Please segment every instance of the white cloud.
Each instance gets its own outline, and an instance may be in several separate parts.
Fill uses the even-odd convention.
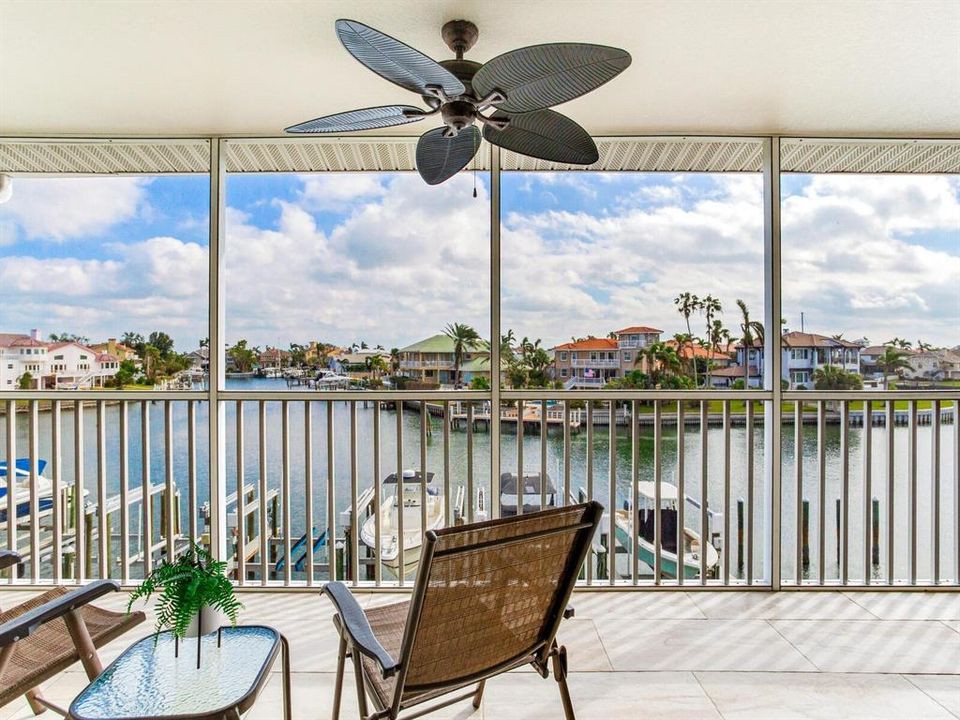
[[[381,197],[386,191],[384,177],[375,173],[319,173],[299,176],[304,185],[299,195],[303,205],[307,208],[314,211],[328,210],[343,211],[352,207],[359,201]]]
[[[149,179],[136,177],[97,177],[73,178],[15,178],[16,189],[13,198],[0,208],[0,226],[15,221],[27,239],[47,239],[60,242],[74,238],[87,237],[101,233],[118,223],[135,218],[144,205]],[[13,231],[8,227],[3,230],[4,237]],[[0,240],[0,245],[12,243]]]

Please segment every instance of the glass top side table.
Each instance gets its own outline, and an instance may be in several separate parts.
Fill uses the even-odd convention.
[[[119,720],[172,718],[193,720],[240,717],[254,704],[282,647],[284,718],[290,720],[290,661],[287,640],[276,630],[266,626],[227,627],[201,638],[201,662],[198,670],[195,639],[180,643],[179,656],[175,655],[175,638],[170,631],[146,637],[128,648],[75,698],[69,709],[69,717],[75,720]]]

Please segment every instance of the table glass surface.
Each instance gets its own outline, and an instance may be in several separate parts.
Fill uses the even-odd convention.
[[[71,716],[90,720],[195,715],[233,707],[255,688],[259,676],[279,643],[279,634],[271,628],[256,626],[223,627],[220,648],[216,632],[201,638],[201,663],[197,670],[197,639],[189,638],[180,641],[179,657],[175,657],[173,635],[167,632],[145,638],[129,648],[76,698],[70,708]]]

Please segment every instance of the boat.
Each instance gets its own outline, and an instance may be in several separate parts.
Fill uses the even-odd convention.
[[[321,371],[316,377],[314,385],[317,390],[326,390],[347,389],[351,382],[351,378],[336,373],[332,371]]]
[[[548,473],[543,483],[540,472],[524,472],[522,486],[522,513],[525,514],[554,507],[557,503],[557,489]],[[500,517],[511,517],[517,515],[518,499],[518,490],[517,473],[501,473],[500,484]]]
[[[30,516],[30,486],[31,460],[27,458],[19,458],[15,460],[14,473],[14,501],[16,505],[16,518]],[[50,510],[53,504],[52,491],[53,483],[42,474],[47,464],[45,460],[37,460],[37,493],[40,512]],[[7,518],[8,502],[8,494],[10,490],[10,483],[7,462],[0,462],[0,522],[5,522]]]
[[[406,570],[419,561],[423,535],[427,531],[441,528],[444,523],[444,502],[440,488],[432,484],[434,473],[428,471],[425,485],[420,473],[409,469],[402,472],[403,562]],[[399,570],[399,525],[397,479],[396,473],[392,473],[383,480],[383,496],[382,506],[379,510],[380,524],[380,562],[391,569]],[[376,517],[374,513],[363,522],[359,539],[372,551],[376,550]],[[422,526],[422,510],[421,501],[426,498],[426,526]]]
[[[617,542],[629,552],[633,550],[632,525],[638,529],[637,545],[639,559],[652,568],[655,561],[655,536],[654,532],[655,516],[656,486],[654,482],[642,481],[637,484],[641,506],[636,509],[636,524],[632,523],[629,502],[625,502],[623,507],[616,510]],[[660,561],[662,577],[677,578],[678,555],[677,550],[678,493],[676,485],[660,482],[661,557]],[[710,542],[704,543],[699,533],[684,526],[683,537],[682,565],[685,578],[698,578],[701,570],[701,553],[706,553],[706,568],[708,573],[718,565],[719,555],[715,547]],[[685,500],[693,502],[689,497]]]

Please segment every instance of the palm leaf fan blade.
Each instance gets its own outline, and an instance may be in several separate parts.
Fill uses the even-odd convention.
[[[506,101],[494,104],[501,110],[512,113],[525,113],[561,104],[594,90],[615,77],[631,64],[631,56],[625,50],[599,45],[580,43],[557,43],[530,46],[511,51],[492,59],[480,68],[472,79],[472,87],[479,98],[496,90],[506,94]]]
[[[480,134],[476,127],[470,126],[453,137],[445,137],[445,128],[437,128],[422,135],[417,145],[416,154],[417,169],[424,181],[431,185],[442,183],[467,166],[478,150],[480,142]]]
[[[375,73],[401,87],[421,95],[427,94],[428,86],[439,86],[450,96],[463,94],[466,88],[455,76],[429,57],[400,41],[362,23],[342,18],[335,23],[337,35],[346,49],[353,57]]]
[[[509,119],[509,124],[501,131],[490,125],[485,125],[483,135],[486,140],[505,149],[524,155],[552,162],[569,164],[588,165],[595,163],[600,158],[597,146],[585,129],[568,117],[551,110],[541,110],[528,113],[513,115],[499,111],[493,115],[493,119]]]

